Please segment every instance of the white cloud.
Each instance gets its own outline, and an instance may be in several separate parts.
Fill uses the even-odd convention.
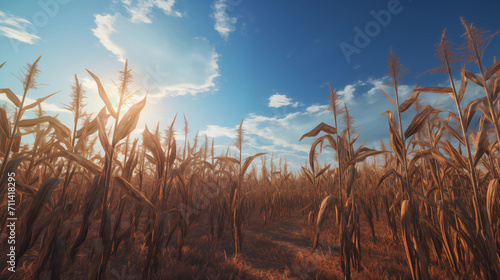
[[[104,14],[96,16],[95,22],[97,26],[93,31],[104,47],[116,56],[119,61],[123,63],[127,57],[134,70],[134,85],[140,89],[149,90],[149,101],[156,102],[167,96],[194,95],[205,92],[217,90],[215,82],[216,78],[220,76],[218,61],[219,56],[214,47],[206,38],[197,37],[179,36],[178,31],[174,30],[162,31],[158,35],[158,30],[142,24],[138,24],[128,20],[120,14]]]
[[[215,21],[214,28],[223,38],[227,40],[230,33],[236,30],[235,26],[237,21],[237,17],[230,17],[227,13],[228,3],[227,5],[227,0],[216,0],[212,7],[213,11],[212,17]]]
[[[43,111],[54,113],[71,113],[70,111],[63,108],[55,104],[44,101],[41,105]],[[8,99],[6,95],[2,94],[0,94],[0,101],[3,101],[10,105],[12,104],[10,100]],[[29,97],[26,97],[25,104],[28,105],[33,103],[37,100]],[[33,112],[37,110],[37,108],[34,108],[29,111]],[[22,96],[18,95],[17,95],[20,101],[22,98]],[[56,98],[57,94],[55,96],[51,98]],[[49,99],[46,99],[50,101],[50,98]]]
[[[93,33],[99,40],[102,45],[116,56],[120,62],[125,63],[125,51],[111,40],[111,34],[117,32],[113,25],[114,25],[119,14],[112,15],[106,14],[104,15],[95,15],[95,22],[97,26],[95,29],[92,29]]]
[[[311,105],[306,108],[306,112],[311,113],[309,114],[320,112],[327,109],[328,107],[328,105]]]
[[[294,107],[295,107],[299,106],[299,102],[295,102],[295,103],[292,102],[292,98],[288,98],[286,95],[277,93],[269,97],[269,102],[268,106],[270,107],[277,108],[284,106],[288,106],[290,105]]]
[[[10,14],[5,13],[0,10],[0,35],[26,43],[30,44],[34,44],[36,41],[40,40],[40,37],[36,35],[29,32],[27,28],[33,24],[31,22],[23,18],[16,17]]]
[[[131,21],[135,23],[140,22],[149,23],[153,22],[151,20],[152,9],[157,8],[161,10],[166,14],[171,16],[182,17],[181,13],[173,9],[174,3],[175,5],[175,0],[136,0],[138,1],[130,0],[121,0],[131,17]]]
[[[275,158],[281,157],[286,158],[293,169],[298,170],[307,160],[313,138],[306,138],[299,142],[300,137],[321,122],[333,125],[333,117],[330,111],[324,110],[329,106],[325,104],[313,104],[306,107],[298,107],[293,111],[283,115],[268,116],[259,114],[250,113],[245,119],[243,126],[246,132],[247,141],[243,149],[247,153],[267,152],[274,153]],[[388,110],[394,111],[394,107],[386,98],[380,89],[381,87],[393,99],[394,90],[384,84],[386,77],[375,79],[370,79],[366,81],[357,81],[344,87],[340,94],[342,99],[346,101],[350,113],[354,118],[354,126],[358,128],[359,138],[355,145],[359,145],[366,141],[368,147],[380,148],[379,138],[386,140],[389,134],[387,116],[380,114]],[[420,97],[422,105],[433,105],[437,103],[437,108],[455,112],[454,104],[448,96],[440,94],[422,93]],[[230,145],[227,137],[234,138],[236,129],[239,123],[232,127],[210,126],[200,134],[206,134],[210,137],[216,137],[215,142],[219,144],[225,141]],[[483,97],[484,93],[479,86],[469,83],[463,102],[467,103],[476,98]],[[321,164],[324,160],[335,165],[332,150],[328,148],[321,153],[318,159]],[[413,86],[401,84],[399,90],[401,103],[408,97]],[[411,109],[402,114],[404,128],[410,124],[415,112]],[[278,95],[275,105],[285,106],[293,102],[286,97]],[[339,117],[338,124],[340,130],[344,129],[342,116]],[[444,83],[437,86],[446,86]]]
[[[200,133],[201,135],[205,134],[209,137],[214,137],[212,138],[219,137],[224,137],[235,138],[236,136],[236,132],[235,128],[222,127],[217,125],[208,125],[206,130],[201,131]]]
[[[337,92],[341,97],[343,101],[347,103],[347,104],[351,104],[353,101],[354,96],[355,88],[356,85],[347,85],[344,89]]]
[[[197,82],[182,83],[164,86],[160,87],[160,93],[152,96],[152,97],[157,98],[161,98],[165,96],[197,95],[196,94],[216,89],[215,79],[220,76],[218,64],[217,62],[218,58],[218,54],[212,51],[212,55],[210,59],[206,58],[203,62],[205,67],[205,71],[207,74],[202,79]]]

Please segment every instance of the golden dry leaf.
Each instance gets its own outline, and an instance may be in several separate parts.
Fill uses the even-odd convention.
[[[400,112],[404,112],[409,108],[410,108],[413,103],[418,100],[418,97],[420,93],[420,91],[415,91],[412,95],[405,100],[400,106]]]
[[[404,200],[401,205],[401,223],[403,239],[403,242],[405,249],[407,261],[410,268],[413,279],[420,279],[416,276],[418,272],[416,270],[417,263],[416,256],[414,250],[414,245],[412,241],[412,233],[411,229],[412,223],[412,215],[410,201],[408,200]]]
[[[448,94],[452,92],[452,88],[448,87],[417,87],[410,92],[418,92],[416,91],[425,92],[430,92],[437,93]]]
[[[37,106],[50,97],[54,95],[59,92],[56,92],[42,98],[37,99],[36,101],[31,104],[28,105],[23,107],[23,111],[25,111],[33,108]]]
[[[330,196],[325,197],[322,202],[319,210],[318,215],[316,226],[316,230],[319,231],[321,228],[322,224],[323,224],[326,217],[326,212],[329,206],[335,199],[333,196],[329,195]]]
[[[493,75],[499,71],[500,71],[500,60],[495,62],[493,66],[486,71],[485,75],[485,79],[486,81],[490,79]]]
[[[395,103],[389,96],[381,87],[380,89],[384,94],[386,97],[392,104],[396,109],[397,107]]]
[[[0,132],[2,132],[6,137],[10,137],[11,133],[11,125],[5,109],[0,107]]]
[[[234,158],[228,157],[214,157],[215,160],[225,161],[228,162],[239,165],[240,163],[240,161]]]
[[[0,93],[2,93],[6,94],[7,98],[17,107],[19,108],[21,106],[21,102],[17,96],[8,88],[2,88],[4,89],[0,89]],[[2,65],[3,67],[3,64]]]
[[[326,166],[317,173],[315,177],[316,177],[316,178],[320,176],[330,168],[331,164],[329,164]]]
[[[484,87],[484,82],[481,77],[478,76],[464,69],[460,70],[465,73],[465,75],[468,79],[472,81],[478,85],[482,87]]]
[[[393,175],[394,175],[402,181],[402,177],[396,170],[392,169],[384,173],[384,175],[380,178],[378,183],[376,187],[377,188],[381,185],[384,180],[392,174]]]
[[[447,124],[444,125],[444,126],[453,137],[460,141],[461,144],[465,145],[465,143],[462,137],[462,136],[459,135],[457,131]]]
[[[85,158],[80,155],[81,154],[71,152],[66,150],[61,153],[65,155],[65,156],[69,158],[83,167],[93,174],[96,175],[102,173],[102,167],[92,161]]]
[[[314,184],[314,180],[309,170],[308,170],[303,166],[301,166],[301,167],[304,172],[304,173],[309,181],[312,183],[310,184]]]
[[[322,131],[329,134],[336,134],[337,132],[336,128],[333,127],[324,123],[325,122],[322,122],[309,132],[305,134],[301,137],[299,141],[306,137],[314,137],[316,136]]]
[[[123,178],[120,176],[114,176],[115,180],[118,184],[130,197],[134,199],[141,204],[142,204],[152,209],[152,210],[156,210],[155,206],[140,192],[128,182]]]
[[[102,260],[103,252],[103,243],[101,238],[94,238],[92,244],[91,250],[90,265],[89,270],[88,279],[99,279],[100,277],[100,268]]]
[[[465,106],[463,114],[463,118],[465,130],[468,130],[469,125],[473,118],[477,108],[480,104],[486,100],[486,97],[480,97],[482,98],[478,98],[473,101]]]
[[[461,76],[461,82],[459,91],[458,96],[458,102],[461,102],[465,93],[466,88],[468,83],[465,73],[465,71],[462,67]]]
[[[425,123],[425,120],[432,112],[433,111],[431,106],[427,106],[423,111],[416,115],[407,129],[404,134],[405,139],[409,138],[416,133],[422,128]]]
[[[105,128],[105,121],[103,124],[103,120],[99,118],[97,119],[98,127],[98,135],[101,145],[108,156],[111,152],[112,148],[109,142],[107,134]]]
[[[114,118],[117,118],[117,114],[109,99],[107,94],[100,81],[99,78],[87,69],[86,68],[87,71],[92,77],[95,81],[97,85],[98,89],[99,95],[105,104],[106,107],[110,113]]]
[[[121,119],[118,125],[115,130],[115,134],[113,136],[113,145],[115,145],[121,140],[129,135],[137,126],[140,114],[146,103],[147,95],[142,100],[138,102],[131,106]]]
[[[83,127],[78,130],[76,134],[76,138],[80,138],[81,137],[85,134],[87,136],[91,135],[99,130],[98,129],[97,119],[102,119],[100,120],[106,121],[110,115],[106,114],[106,107],[103,107],[96,117],[86,126]]]
[[[253,160],[257,157],[265,154],[267,153],[259,153],[257,154],[256,154],[247,158],[244,163],[242,167],[240,175],[243,176]]]
[[[497,178],[490,180],[488,186],[486,198],[486,208],[488,215],[488,217],[490,224],[495,224],[498,220],[498,209],[495,209],[495,202],[498,195],[499,190],[500,186]]]

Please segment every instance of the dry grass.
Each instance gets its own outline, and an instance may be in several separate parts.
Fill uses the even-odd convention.
[[[214,141],[187,140],[189,125],[184,117],[185,142],[178,144],[173,136],[175,119],[163,135],[158,126],[153,131],[146,127],[141,140],[129,138],[136,126],[147,97],[128,107],[132,94],[127,91],[133,77],[127,64],[121,72],[117,89],[120,97],[118,107],[113,107],[97,75],[90,72],[105,106],[95,117],[85,114],[84,93],[76,75],[71,103],[66,106],[75,116],[72,129],[45,114],[39,105],[50,96],[38,99],[34,104],[25,104],[26,96],[36,89],[39,59],[26,67],[22,75],[23,91],[21,99],[8,89],[0,89],[0,94],[6,94],[13,109],[0,108],[0,155],[2,159],[0,185],[2,200],[0,207],[1,248],[7,250],[7,197],[13,193],[8,187],[8,173],[16,173],[17,265],[15,274],[3,269],[1,279],[331,279],[500,279],[499,253],[500,239],[499,199],[500,149],[499,109],[500,103],[500,61],[487,68],[482,52],[492,36],[463,20],[467,58],[480,71],[462,68],[454,72],[453,64],[461,61],[444,34],[436,50],[442,65],[432,70],[448,75],[450,87],[417,87],[405,101],[400,100],[398,85],[406,72],[391,49],[388,65],[393,92],[383,92],[394,107],[386,112],[389,124],[390,151],[384,147],[379,151],[355,144],[358,138],[352,117],[331,86],[330,97],[333,125],[321,123],[302,137],[317,137],[311,147],[309,162],[297,173],[289,172],[286,162],[271,157],[270,161],[261,153],[242,159],[245,139],[242,120],[234,143],[239,153],[214,155]],[[419,94],[448,94],[456,108],[456,113],[420,104]],[[464,105],[463,99],[470,81],[484,88],[485,96]],[[321,167],[315,156],[325,148],[335,149],[335,156],[329,164]],[[413,120],[406,126],[401,120],[411,107],[414,111]],[[262,168],[259,173],[250,163],[261,156]],[[22,118],[26,110],[36,110],[34,119]],[[22,144],[25,135],[33,135],[34,143]],[[460,85],[455,85],[456,75],[460,75]],[[372,164],[365,160],[370,157],[377,157]],[[4,253],[0,259],[5,264],[7,259]]]

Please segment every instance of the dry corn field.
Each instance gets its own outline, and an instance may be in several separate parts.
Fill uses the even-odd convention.
[[[263,152],[244,158],[244,119],[237,130],[234,145],[238,153],[215,154],[213,139],[187,139],[188,123],[184,117],[186,140],[180,143],[174,136],[175,119],[169,127],[145,128],[139,140],[129,136],[139,126],[139,117],[147,101],[147,97],[132,105],[129,87],[132,82],[131,70],[126,62],[116,84],[120,97],[118,105],[113,105],[97,74],[88,70],[105,105],[97,115],[86,114],[85,92],[76,74],[70,103],[65,108],[73,113],[73,127],[68,127],[55,117],[45,115],[40,106],[50,95],[28,104],[28,98],[36,88],[40,58],[24,67],[19,78],[24,92],[14,94],[8,87],[0,90],[11,102],[0,108],[1,203],[0,210],[2,279],[500,279],[500,174],[500,61],[482,55],[493,35],[462,19],[464,47],[459,54],[444,33],[435,50],[441,65],[430,70],[450,80],[448,85],[415,87],[405,101],[400,99],[399,85],[407,71],[391,49],[388,61],[388,75],[392,91],[380,91],[390,102],[386,112],[390,141],[376,150],[359,143],[353,119],[331,85],[329,89],[331,124],[321,123],[299,138],[313,138],[308,161],[299,171],[291,172],[285,161]],[[448,111],[420,102],[419,95],[439,95],[457,109]],[[465,104],[462,100],[470,82],[484,89],[484,96]],[[321,164],[317,157],[324,149],[333,151],[329,162]],[[26,111],[34,111],[35,118],[22,117]],[[413,116],[408,124],[401,120],[405,114]],[[451,71],[460,64],[459,71]]]

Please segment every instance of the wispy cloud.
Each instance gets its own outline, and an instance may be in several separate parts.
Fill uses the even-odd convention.
[[[329,107],[326,105],[311,105],[306,108],[306,112],[311,113],[309,114],[316,113],[326,110]]]
[[[135,23],[140,22],[151,23],[152,12],[153,8],[157,8],[161,10],[166,14],[171,16],[182,17],[182,14],[178,11],[174,10],[173,7],[175,3],[175,0],[136,0],[138,1],[130,0],[121,0],[131,17],[131,21]]]
[[[125,51],[119,46],[112,41],[111,36],[112,33],[117,33],[113,25],[116,21],[118,14],[113,15],[109,14],[99,15],[99,14],[95,16],[95,22],[97,26],[96,28],[92,29],[93,33],[99,40],[102,45],[116,56],[120,62],[125,62]]]
[[[43,111],[54,113],[71,113],[70,111],[63,108],[62,107],[52,103],[47,102],[49,101],[43,101],[41,105]],[[10,100],[4,94],[0,94],[0,101],[6,102],[8,104],[12,104]],[[29,97],[26,97],[25,104],[31,104],[37,101],[35,99]],[[22,99],[22,96],[18,95],[17,95],[19,99]],[[34,112],[35,109],[30,110]],[[55,95],[54,97],[51,98],[55,98]]]
[[[213,11],[212,16],[215,21],[214,28],[223,38],[227,40],[230,33],[236,30],[235,26],[237,21],[237,17],[232,17],[227,14],[228,5],[227,0],[216,0],[212,7]]]
[[[200,93],[217,90],[215,82],[220,75],[218,61],[219,56],[214,47],[207,39],[200,37],[189,37],[185,36],[179,37],[175,31],[166,32],[153,29],[146,25],[138,24],[128,20],[121,14],[111,14],[95,15],[96,28],[92,31],[106,49],[115,55],[118,60],[123,63],[127,57],[130,62],[140,65],[134,67],[135,76],[134,83],[140,89],[149,90],[149,101],[156,102],[167,96],[196,95]]]
[[[300,105],[299,102],[292,102],[292,98],[287,97],[285,94],[281,94],[277,93],[269,97],[269,102],[268,106],[270,107],[277,108],[284,106],[290,106],[296,107]]]
[[[199,61],[204,64],[204,72],[206,75],[199,77],[201,79],[192,80],[186,83],[175,83],[171,85],[160,86],[158,94],[153,94],[152,97],[157,98],[161,98],[167,96],[197,95],[199,93],[207,92],[212,90],[216,90],[215,79],[220,76],[218,62],[218,55],[214,50],[210,57],[205,57],[203,61]],[[194,68],[193,71],[197,71]]]
[[[278,116],[268,116],[260,114],[250,113],[245,119],[243,126],[246,132],[247,141],[245,145],[247,152],[270,152],[277,156],[287,157],[291,168],[297,170],[307,159],[311,143],[315,140],[309,137],[299,141],[300,137],[321,122],[332,124],[333,118],[331,112],[327,111],[328,104],[313,104],[303,107],[297,107],[291,112]],[[394,108],[384,95],[380,89],[381,88],[389,94],[393,94],[393,90],[384,84],[388,80],[384,77],[374,79],[369,79],[365,81],[357,81],[344,87],[339,93],[342,101],[346,103],[358,129],[360,135],[357,145],[366,141],[366,147],[380,147],[380,139],[387,140],[388,134],[387,116],[380,114],[388,110],[394,110]],[[420,96],[420,100],[423,105],[436,105],[439,109],[455,111],[454,104],[448,96],[423,92]],[[238,123],[233,127],[207,126],[206,130],[199,132],[210,137],[216,137],[216,143],[220,143],[229,138],[234,138]],[[465,94],[463,103],[469,102],[484,95],[479,86],[470,84]],[[400,102],[404,101],[410,94],[412,86],[402,83],[399,88]],[[411,109],[401,115],[405,128],[416,114]],[[293,103],[291,99],[283,95],[274,94],[279,96],[275,105],[285,106]],[[332,153],[324,150],[319,157],[321,163],[324,159],[332,163]],[[339,121],[339,129],[344,129],[343,123]],[[325,90],[325,98],[329,91]],[[447,86],[443,84],[438,86]]]
[[[353,99],[356,85],[346,85],[345,88],[337,92],[341,97],[344,102],[346,102],[346,104],[350,104],[353,103]]]
[[[40,37],[34,34],[30,33],[27,29],[27,27],[32,25],[31,22],[23,18],[17,17],[7,13],[0,11],[0,35],[13,39],[26,43],[30,44],[34,44],[36,41],[40,40]]]
[[[236,135],[236,128],[220,127],[222,126],[214,125],[208,125],[206,129],[200,132],[200,134],[205,135],[209,137],[215,138],[218,137],[223,137],[234,138]]]

